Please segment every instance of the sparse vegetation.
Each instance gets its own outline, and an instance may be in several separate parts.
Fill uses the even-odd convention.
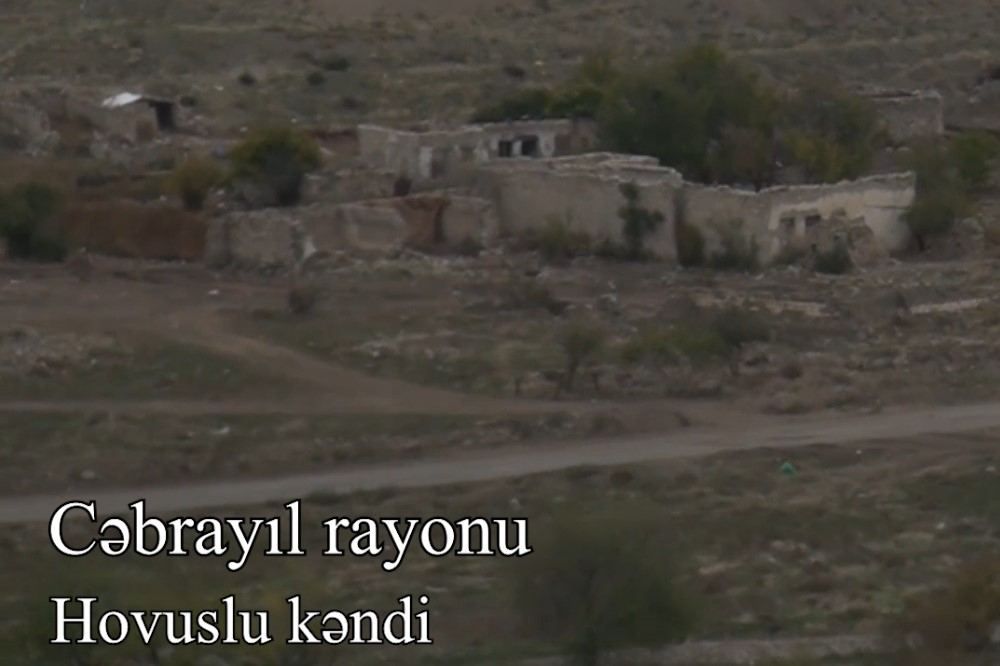
[[[977,560],[962,567],[945,587],[932,590],[911,599],[902,615],[890,625],[889,633],[893,640],[904,644],[903,653],[917,654],[928,659],[934,657],[936,663],[959,663],[963,656],[983,655],[994,650],[992,642],[994,633],[1000,625],[1000,559],[994,557]]]
[[[684,639],[694,627],[696,614],[690,597],[677,581],[668,553],[673,550],[660,541],[661,529],[656,513],[646,507],[625,506],[575,512],[553,521],[540,535],[533,555],[512,571],[515,597],[526,627],[534,634],[564,643],[582,666],[597,664],[601,654],[615,648],[660,645]]]
[[[647,237],[658,229],[664,221],[664,217],[661,212],[644,208],[640,204],[640,191],[637,185],[633,183],[625,183],[619,188],[626,203],[619,211],[619,215],[623,223],[622,231],[627,259],[638,260],[645,258],[647,254],[645,244]]]
[[[319,301],[320,292],[319,287],[315,283],[301,278],[296,278],[288,289],[287,300],[289,310],[293,315],[302,316],[308,316],[314,312]]]
[[[580,319],[568,323],[561,333],[559,342],[565,358],[564,388],[568,391],[573,391],[580,369],[596,358],[605,347],[607,335],[603,328],[592,322]]]
[[[237,180],[248,181],[254,186],[266,190],[277,205],[288,206],[298,203],[301,197],[303,182],[307,173],[318,168],[321,163],[321,155],[318,147],[311,137],[295,129],[278,127],[262,129],[253,132],[242,142],[234,148],[230,155],[234,176]]]
[[[592,249],[591,239],[586,234],[572,230],[571,221],[553,217],[538,231],[529,230],[518,239],[517,244],[519,248],[536,251],[540,253],[545,261],[551,263],[564,262],[573,258],[591,253]]]
[[[202,209],[209,194],[213,189],[221,185],[225,179],[225,173],[212,159],[203,157],[191,157],[176,166],[169,180],[169,186],[172,191],[181,197],[182,203],[187,210],[196,211]]]
[[[816,80],[804,82],[782,110],[784,118],[781,123],[783,134],[782,144],[785,162],[800,166],[810,180],[821,182],[835,182],[859,177],[869,169],[877,148],[888,143],[880,130],[876,112],[868,102],[842,89],[836,82]]]
[[[708,260],[709,265],[716,270],[744,272],[750,273],[760,269],[759,249],[756,239],[752,236],[748,237],[744,231],[744,222],[740,220],[734,220],[719,226],[719,248],[711,254]]]
[[[838,239],[829,247],[816,253],[814,257],[814,270],[819,273],[833,275],[840,275],[849,272],[853,267],[853,261],[846,243],[842,240]]]
[[[41,261],[62,261],[67,253],[66,242],[54,218],[60,206],[61,197],[57,191],[46,185],[38,183],[28,183],[16,186],[5,192],[0,192],[0,233],[6,245],[6,251],[11,257]]]

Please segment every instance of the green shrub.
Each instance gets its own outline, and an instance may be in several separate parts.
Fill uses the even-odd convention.
[[[632,69],[612,82],[603,98],[598,117],[601,138],[609,150],[654,156],[664,164],[680,170],[688,179],[706,181],[715,177],[744,179],[748,176],[723,164],[721,155],[712,155],[710,149],[722,141],[726,133],[746,129],[768,141],[773,134],[777,97],[749,71],[714,46],[702,45],[683,51],[670,61]]]
[[[759,247],[755,237],[748,237],[744,231],[744,225],[742,221],[734,221],[719,228],[720,239],[720,247],[709,258],[709,265],[716,270],[746,272],[750,273],[759,270]]]
[[[323,59],[322,66],[325,70],[339,72],[348,70],[352,65],[352,61],[347,57],[340,55],[331,55]]]
[[[222,169],[212,160],[208,158],[195,157],[188,159],[176,166],[169,180],[169,188],[181,197],[184,207],[193,211],[202,209],[209,193],[224,182],[225,175]]]
[[[564,261],[591,253],[592,249],[591,239],[586,234],[572,230],[568,221],[564,221],[554,217],[549,219],[541,230],[531,230],[523,235],[519,240],[519,246],[525,249],[538,251],[546,262],[557,262]]]
[[[969,203],[964,193],[959,190],[942,186],[928,191],[920,191],[914,203],[904,216],[905,220],[914,236],[921,251],[925,249],[929,238],[947,233],[958,219],[968,210]]]
[[[767,341],[770,336],[768,322],[760,315],[738,307],[733,307],[723,310],[714,317],[712,323],[714,329],[730,350],[737,350],[750,343]]]
[[[678,223],[675,227],[675,238],[678,261],[683,267],[697,267],[705,264],[705,243],[704,236],[698,228],[685,223]]]
[[[887,139],[880,126],[877,112],[870,102],[847,91],[834,82],[820,79],[805,82],[784,104],[780,124],[783,130],[785,162],[802,167],[807,176],[816,181],[831,182],[859,177],[869,169],[877,148],[887,143]]]
[[[991,171],[991,164],[1000,154],[1000,142],[990,134],[983,132],[966,132],[961,134],[952,141],[950,148],[951,157],[954,162],[960,178],[969,190],[978,190],[988,184]]]
[[[570,650],[577,663],[584,665],[596,664],[601,654],[613,649],[659,645],[684,640],[695,624],[696,613],[691,598],[678,583],[668,554],[672,550],[663,538],[662,521],[654,510],[634,506],[610,507],[606,505],[553,518],[533,542],[534,554],[511,567],[513,597],[526,629],[547,641],[557,641]]]
[[[295,279],[289,288],[287,295],[287,301],[289,310],[293,315],[300,316],[307,316],[313,313],[319,302],[320,292],[318,285],[312,282],[304,281],[300,279]]]
[[[321,155],[317,144],[307,134],[291,128],[268,128],[255,131],[232,150],[230,155],[234,178],[249,181],[268,190],[278,205],[285,206],[295,205],[299,202],[305,175],[321,165]]]
[[[670,330],[652,329],[641,332],[627,341],[620,350],[622,361],[629,365],[637,365],[643,363],[650,362],[660,365],[674,364],[678,359],[678,350],[675,345]]]
[[[511,277],[503,288],[502,299],[502,306],[509,309],[542,309],[553,315],[561,315],[567,307],[567,303],[557,299],[545,285],[531,279]]]
[[[771,336],[765,320],[753,313],[742,309],[727,309],[711,317],[700,315],[674,324],[668,328],[646,330],[629,340],[621,349],[621,359],[628,364],[650,362],[662,365],[669,365],[683,359],[694,365],[730,360],[748,343],[766,341]]]
[[[846,243],[838,239],[830,248],[817,252],[814,258],[814,270],[819,273],[834,275],[840,275],[849,272],[853,267],[853,261]]]
[[[695,364],[702,364],[712,360],[725,358],[729,351],[726,342],[719,333],[711,325],[698,322],[688,322],[675,325],[670,332],[667,338],[668,345],[678,357],[682,357]]]
[[[915,637],[920,641],[919,653],[938,656],[940,660],[934,663],[957,663],[959,655],[979,654],[984,656],[991,648],[991,635],[1000,622],[1000,560],[995,557],[971,563],[962,568],[944,588],[932,590],[911,600],[902,614],[888,625],[890,638],[906,640]]]
[[[619,215],[623,223],[622,233],[628,258],[632,260],[640,260],[646,256],[645,241],[648,235],[654,232],[664,222],[664,215],[658,211],[649,210],[640,206],[640,192],[638,186],[633,183],[625,183],[620,186],[620,191],[627,203],[619,210]]]
[[[6,244],[7,252],[11,257],[41,261],[63,261],[67,253],[66,242],[54,219],[61,203],[59,193],[49,186],[37,183],[27,183],[0,194],[0,232]]]
[[[541,119],[549,117],[549,108],[552,102],[552,93],[544,88],[525,88],[510,96],[475,113],[471,121],[478,123],[501,122],[523,119]]]
[[[777,267],[785,267],[799,264],[806,257],[806,252],[802,247],[792,244],[783,246],[771,261],[771,265]]]
[[[574,386],[576,377],[581,367],[595,358],[604,348],[606,341],[606,332],[595,324],[587,321],[579,320],[568,323],[561,333],[559,342],[565,356],[566,368],[564,379],[566,390],[572,391]]]

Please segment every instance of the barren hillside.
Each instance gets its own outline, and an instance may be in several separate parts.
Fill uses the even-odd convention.
[[[464,119],[482,101],[517,86],[537,84],[561,77],[583,54],[600,48],[624,58],[648,59],[693,41],[707,38],[749,58],[780,79],[831,71],[850,81],[940,88],[957,100],[965,99],[979,74],[994,60],[993,34],[1000,23],[1000,9],[986,0],[963,0],[959,2],[880,0],[875,2],[784,0],[613,0],[526,0],[500,3],[495,0],[379,0],[217,1],[165,0],[11,0],[0,6],[0,72],[8,83],[36,86],[40,83],[107,89],[137,87],[174,95],[190,95],[219,126],[243,124],[262,118],[291,117],[323,124],[349,123],[363,117],[393,121]]]

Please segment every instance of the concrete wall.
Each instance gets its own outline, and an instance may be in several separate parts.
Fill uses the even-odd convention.
[[[570,120],[545,120],[473,125],[453,129],[419,132],[399,130],[371,125],[358,126],[359,153],[364,164],[371,168],[388,170],[417,182],[451,178],[472,166],[503,158],[532,157],[545,158],[592,149],[594,141],[594,132],[591,122]]]
[[[875,107],[885,128],[894,141],[903,142],[919,138],[939,136],[944,133],[944,104],[942,96],[935,91],[876,91],[864,95]]]
[[[329,205],[306,206],[292,209],[270,209],[232,213],[211,221],[207,236],[206,261],[213,266],[233,265],[253,269],[286,269],[294,266],[306,246],[324,253],[347,252],[357,255],[385,255],[406,247],[443,251],[458,250],[465,244],[488,245],[495,239],[497,223],[492,204],[486,200],[448,194],[436,194]]]

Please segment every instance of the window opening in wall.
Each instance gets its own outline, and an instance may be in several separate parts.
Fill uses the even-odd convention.
[[[796,217],[782,217],[780,223],[782,232],[787,235],[793,234],[795,230],[796,221]]]
[[[498,156],[502,158],[508,158],[513,156],[513,152],[514,142],[510,140],[500,140],[498,146]]]
[[[805,225],[807,229],[813,228],[818,225],[822,222],[822,217],[817,214],[815,215],[810,215],[805,218]]]
[[[527,157],[537,157],[540,152],[540,146],[538,137],[534,136],[521,137],[521,155]]]

